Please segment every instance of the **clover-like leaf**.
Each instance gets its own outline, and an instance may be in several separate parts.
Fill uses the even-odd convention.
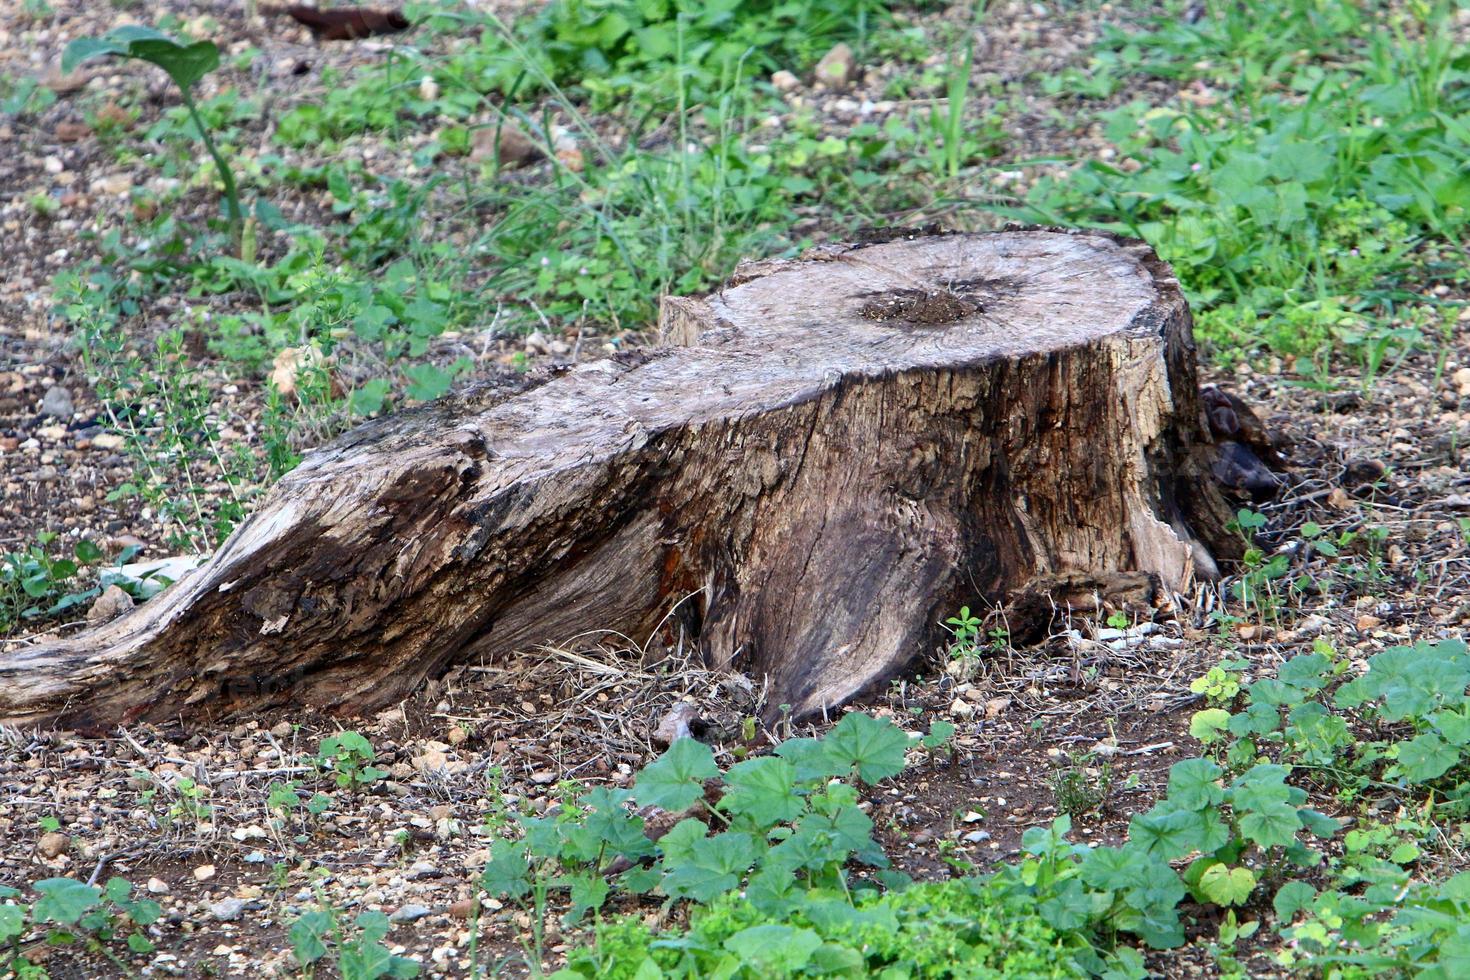
[[[640,803],[675,812],[685,810],[704,794],[703,781],[717,776],[719,772],[710,746],[688,737],[676,739],[663,755],[640,772],[634,784],[634,795]]]

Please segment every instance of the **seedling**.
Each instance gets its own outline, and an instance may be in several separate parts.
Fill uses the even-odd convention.
[[[193,87],[199,80],[219,66],[220,58],[217,47],[209,40],[183,44],[152,28],[139,25],[124,25],[99,38],[80,38],[70,43],[62,55],[62,72],[70,73],[83,63],[94,58],[112,56],[145,61],[165,71],[178,87],[182,101],[195,125],[200,138],[213,159],[223,184],[227,211],[232,230],[238,234],[244,221],[236,185],[230,168],[215,145],[208,128],[200,116],[193,94]]]

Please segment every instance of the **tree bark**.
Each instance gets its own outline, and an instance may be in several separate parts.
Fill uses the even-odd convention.
[[[752,263],[709,298],[665,300],[659,323],[665,347],[640,355],[579,365],[515,395],[471,392],[366,424],[306,457],[203,567],[122,619],[87,633],[0,654],[0,721],[94,728],[142,720],[207,720],[290,703],[355,714],[394,703],[455,663],[513,657],[517,651],[605,628],[642,641],[675,611],[716,666],[745,670],[770,683],[770,703],[804,714],[841,703],[889,677],[940,638],[937,624],[958,606],[1060,581],[1076,584],[1130,571],[1175,591],[1212,569],[1229,511],[1210,474],[1211,438],[1200,403],[1189,312],[1170,270],[1144,245],[1106,235],[1024,230],[823,247],[798,260]]]

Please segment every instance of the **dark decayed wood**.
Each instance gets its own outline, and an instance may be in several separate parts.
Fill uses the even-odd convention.
[[[515,394],[474,391],[364,425],[306,458],[206,564],[147,605],[97,630],[0,654],[0,722],[102,727],[130,721],[205,720],[287,703],[352,714],[392,704],[456,662],[499,660],[591,630],[614,630],[641,642],[665,621],[694,632],[712,663],[748,671],[770,684],[770,702],[803,714],[836,704],[883,680],[939,640],[937,624],[962,602],[1002,598],[1051,581],[1077,584],[1135,572],[1165,589],[1181,589],[1229,546],[1226,505],[1211,478],[1211,441],[1199,395],[1188,310],[1170,271],[1146,246],[1104,235],[1025,230],[822,247],[799,260],[752,263],[707,299],[666,299],[659,324],[667,345],[646,354],[578,365]]]

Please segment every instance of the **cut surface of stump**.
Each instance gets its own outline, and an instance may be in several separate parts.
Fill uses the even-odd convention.
[[[1181,590],[1221,546],[1228,509],[1210,478],[1211,445],[1198,395],[1189,313],[1170,271],[1143,245],[1103,235],[1027,230],[819,248],[801,259],[751,263],[709,298],[665,300],[660,327],[666,346],[640,356],[583,364],[513,396],[463,395],[369,423],[307,456],[206,564],[139,609],[92,632],[0,653],[0,722],[100,727],[139,720],[203,720],[286,703],[357,714],[393,704],[454,663],[493,661],[598,628],[643,640],[675,611],[714,665],[744,670],[769,683],[769,701],[803,715],[851,698],[935,647],[941,620],[962,603],[1003,598],[1031,584],[1132,572]]]

